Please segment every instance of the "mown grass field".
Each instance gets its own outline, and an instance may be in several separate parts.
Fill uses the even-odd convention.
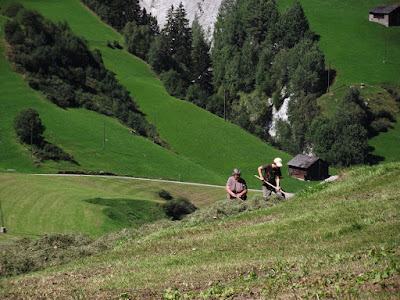
[[[124,233],[112,249],[69,264],[26,275],[4,278],[0,282],[1,297],[5,299],[21,298],[26,299],[62,298],[97,299],[180,299],[184,298],[201,299],[267,299],[271,298],[298,299],[308,298],[317,299],[337,298],[380,299],[398,299],[400,295],[400,170],[399,162],[371,167],[359,167],[342,174],[338,182],[320,185],[289,200],[268,208],[223,219],[218,218],[210,222],[181,222],[156,224],[142,229],[141,234]]]
[[[144,224],[150,223],[166,217],[159,205],[165,202],[157,193],[163,189],[169,192],[174,198],[181,197],[187,198],[197,207],[202,208],[226,197],[225,189],[221,187],[198,186],[168,182],[154,182],[130,178],[73,176],[54,176],[23,174],[0,174],[0,201],[4,219],[4,224],[8,233],[0,236],[0,241],[20,237],[38,237],[46,234],[80,232],[94,237],[98,237],[111,231],[120,230],[127,227],[137,228]],[[121,213],[125,215],[130,213],[134,215],[130,223],[117,215]],[[113,212],[116,218],[111,218],[106,215],[107,211]],[[256,195],[257,191],[248,193]]]
[[[175,150],[176,154],[151,144],[146,140],[130,135],[128,129],[121,126],[114,120],[106,119],[106,134],[108,140],[105,151],[102,150],[103,116],[83,110],[61,110],[46,102],[40,93],[36,93],[40,103],[35,101],[29,104],[38,109],[47,128],[45,135],[47,139],[59,145],[66,151],[73,154],[80,166],[68,164],[49,162],[41,165],[41,169],[36,170],[31,164],[28,153],[14,141],[13,142],[25,156],[25,169],[17,165],[18,155],[13,149],[7,148],[11,155],[16,157],[14,165],[10,160],[1,164],[2,170],[11,169],[33,172],[53,172],[59,169],[68,169],[101,170],[130,175],[154,178],[159,178],[210,183],[223,185],[234,167],[240,167],[251,188],[259,188],[259,181],[253,177],[259,165],[270,162],[277,156],[282,157],[285,163],[290,160],[290,156],[269,146],[235,126],[187,102],[170,97],[147,64],[123,50],[110,49],[106,46],[107,40],[121,40],[121,36],[100,21],[77,0],[63,1],[21,1],[25,6],[36,9],[54,21],[66,20],[74,31],[87,40],[92,48],[96,47],[101,51],[107,68],[115,72],[118,79],[131,93],[151,122],[155,122],[162,138]],[[4,127],[4,135],[13,140],[13,131],[10,123],[20,107],[28,106],[24,99],[32,93],[20,79],[18,74],[12,73],[15,82],[26,88],[20,94],[12,97],[21,99],[19,106],[12,104],[12,108],[1,108],[9,116]],[[300,190],[305,184],[287,177],[286,183],[281,184],[289,191]],[[3,89],[8,89],[10,94],[14,94],[17,89],[7,86]],[[12,71],[4,59],[5,70]],[[283,173],[287,173],[285,166]]]

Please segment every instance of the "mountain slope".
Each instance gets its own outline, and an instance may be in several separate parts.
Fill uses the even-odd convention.
[[[369,22],[369,10],[378,5],[400,5],[399,1],[393,0],[384,3],[378,0],[359,1],[351,0],[342,1],[334,0],[323,0],[319,1],[307,0],[302,0],[301,4],[309,21],[310,26],[320,37],[319,44],[325,56],[327,66],[330,61],[331,67],[336,73],[335,81],[331,83],[330,92],[319,98],[319,103],[325,111],[332,113],[337,106],[335,99],[341,99],[350,86],[360,87],[361,82],[365,84],[365,90],[361,90],[361,94],[364,100],[368,101],[371,107],[380,105],[382,109],[392,110],[387,106],[380,103],[381,99],[386,97],[386,101],[390,97],[387,92],[381,88],[380,83],[391,82],[400,84],[400,73],[398,67],[400,63],[400,26],[387,28],[379,24]],[[375,148],[373,154],[380,156],[385,161],[400,161],[400,140],[398,136],[400,135],[399,116],[395,116],[397,123],[388,133],[382,133],[373,139],[369,144]],[[284,9],[296,0],[283,0],[278,2],[280,9]],[[390,107],[397,106],[397,112],[400,108],[398,102],[392,100]]]
[[[383,2],[376,0],[361,1],[349,0],[343,1],[335,0],[331,1],[327,0],[318,1],[306,0],[301,2],[311,27],[321,38],[319,43],[325,55],[326,61],[331,61],[331,68],[337,70],[337,79],[333,86],[333,90],[343,85],[348,86],[355,84],[365,83],[367,86],[376,87],[379,82],[395,82],[400,83],[400,75],[398,71],[398,65],[400,61],[400,49],[399,45],[400,27],[393,27],[387,28],[376,23],[369,22],[369,10]],[[292,4],[295,0],[284,0],[278,2],[282,10],[287,6]],[[386,63],[383,63],[386,33],[388,37],[386,53]]]
[[[112,171],[122,174],[149,177],[178,179],[223,184],[233,168],[238,167],[242,169],[251,187],[259,187],[259,182],[252,176],[259,165],[272,161],[274,157],[281,156],[286,163],[291,157],[269,146],[235,126],[187,102],[176,99],[168,95],[161,83],[155,76],[147,64],[123,50],[111,49],[106,46],[108,39],[121,41],[121,37],[109,27],[105,25],[77,0],[63,1],[45,1],[21,1],[26,7],[33,8],[55,21],[67,20],[74,32],[88,40],[90,47],[101,50],[106,67],[116,73],[117,78],[130,92],[150,121],[155,123],[162,137],[179,155],[167,152],[163,149],[158,149],[149,157],[147,148],[136,142],[137,137],[131,139],[128,130],[114,135],[107,126],[107,142],[105,151],[100,150],[102,139],[102,116],[90,113],[86,116],[94,121],[82,121],[87,112],[79,110],[60,111],[60,114],[76,112],[81,114],[83,118],[80,122],[89,123],[92,129],[88,135],[84,128],[88,125],[80,124],[78,130],[57,127],[56,139],[66,152],[70,151],[81,165],[81,169]],[[92,134],[100,144],[96,147],[84,145],[80,139]],[[286,186],[292,191],[296,190],[304,184],[288,177]],[[43,169],[49,168],[53,170],[61,168],[59,164],[51,162],[44,164]],[[45,123],[49,131],[54,130],[51,124]],[[87,157],[84,161],[79,157],[78,152]],[[189,168],[183,166],[185,161],[189,163]],[[66,120],[62,117],[54,116],[58,120]],[[108,126],[114,122],[110,120],[106,122]],[[67,166],[71,169],[80,169],[74,166]],[[68,135],[68,141],[61,140]],[[45,132],[46,138],[50,133]],[[81,137],[76,136],[80,131]]]
[[[56,106],[44,98],[42,94],[33,90],[22,80],[21,75],[12,71],[9,64],[2,54],[0,61],[2,68],[0,86],[2,92],[0,96],[0,109],[2,116],[0,120],[0,128],[2,128],[2,144],[0,148],[0,166],[1,170],[15,169],[19,172],[53,172],[60,169],[80,169],[96,171],[102,170],[122,174],[136,174],[136,176],[163,178],[169,178],[172,174],[176,179],[181,172],[183,178],[190,177],[194,180],[205,180],[209,178],[213,181],[218,180],[219,176],[171,152],[158,146],[146,139],[130,134],[128,129],[115,120],[84,109],[73,109],[65,110]],[[37,169],[30,158],[30,153],[18,143],[14,135],[13,127],[13,119],[20,110],[27,107],[33,107],[37,109],[47,128],[45,135],[46,139],[60,146],[66,151],[73,154],[75,159],[81,165],[75,165],[65,162],[58,163],[50,161],[40,165]],[[104,118],[106,122],[106,136],[108,140],[104,151],[102,147]],[[4,50],[4,44],[1,44],[0,50]]]

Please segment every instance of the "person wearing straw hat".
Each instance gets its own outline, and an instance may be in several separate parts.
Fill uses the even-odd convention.
[[[247,185],[245,181],[241,176],[241,170],[236,168],[232,170],[232,176],[228,178],[227,184],[226,185],[227,197],[228,199],[239,198],[243,200],[246,200],[247,196]]]
[[[281,190],[280,185],[280,180],[282,176],[280,168],[282,167],[282,158],[275,158],[272,164],[266,164],[258,167],[258,171],[260,180],[264,182],[262,187],[263,191],[263,195],[265,198],[271,195],[272,192],[275,192],[279,196],[283,197],[284,196]],[[264,175],[261,173],[264,172]],[[276,188],[272,187],[275,186]]]

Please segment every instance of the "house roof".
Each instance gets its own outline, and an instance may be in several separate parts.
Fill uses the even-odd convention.
[[[378,5],[369,11],[370,13],[377,14],[389,14],[393,11],[399,7],[399,6],[394,5],[388,6],[382,5]]]
[[[297,154],[293,159],[288,162],[288,165],[291,166],[307,169],[317,161],[319,160],[319,158],[314,156],[309,156],[301,154]]]

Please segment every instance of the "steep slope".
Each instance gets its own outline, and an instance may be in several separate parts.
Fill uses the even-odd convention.
[[[341,181],[320,186],[288,201],[269,208],[224,219],[215,219],[209,223],[193,222],[164,223],[144,228],[140,231],[127,231],[108,237],[115,241],[113,249],[68,265],[18,277],[5,278],[0,281],[0,297],[28,299],[66,297],[101,299],[133,298],[138,299],[179,299],[187,297],[197,299],[220,299],[227,298],[254,299],[277,298],[281,299],[304,298],[324,298],[397,299],[400,295],[400,246],[399,242],[400,226],[400,164],[396,163],[354,169],[344,174]]]
[[[93,48],[97,48],[101,51],[106,67],[115,72],[118,79],[130,92],[150,121],[155,123],[163,139],[177,152],[179,156],[171,153],[148,157],[147,150],[133,140],[129,146],[125,145],[131,137],[127,131],[124,138],[113,138],[113,134],[107,128],[107,137],[109,141],[104,152],[110,154],[106,159],[98,149],[80,147],[79,139],[72,143],[74,136],[80,131],[69,131],[69,142],[61,146],[67,150],[72,150],[75,157],[77,150],[87,154],[87,163],[76,157],[77,161],[86,169],[100,168],[107,171],[114,170],[120,174],[129,174],[137,176],[156,177],[206,182],[223,184],[233,168],[238,167],[242,169],[251,187],[258,187],[260,182],[252,178],[258,166],[264,163],[269,162],[276,156],[281,156],[286,163],[291,157],[276,150],[233,125],[187,102],[170,97],[147,64],[123,50],[111,49],[106,46],[107,40],[116,40],[121,41],[121,37],[109,27],[100,22],[96,17],[77,0],[73,0],[58,2],[41,0],[33,2],[29,1],[21,1],[25,6],[36,9],[54,21],[66,20],[77,34],[84,37]],[[96,124],[102,124],[103,116],[95,115],[90,123],[93,130],[92,134],[97,130],[97,141],[102,140],[102,125],[94,126],[96,119]],[[292,191],[298,189],[304,184],[287,177],[286,186]],[[188,162],[191,167],[187,168],[181,164],[177,165],[175,161]],[[65,134],[61,131],[56,133],[58,143]],[[60,167],[53,163],[45,163],[54,170]],[[80,125],[82,135],[89,136],[84,131],[85,126]],[[90,162],[91,157],[97,157],[96,162]],[[69,110],[61,113],[70,113],[76,110]],[[95,150],[89,156],[88,149]],[[111,165],[113,168],[103,168]],[[60,116],[57,120],[64,120]]]
[[[365,90],[361,90],[362,96],[368,102],[370,106],[379,105],[380,98],[389,96],[380,86],[381,83],[390,82],[400,84],[400,75],[398,67],[400,60],[400,26],[387,28],[383,26],[369,21],[369,10],[378,5],[399,5],[399,1],[390,1],[383,3],[377,0],[359,1],[352,0],[342,1],[318,1],[306,0],[301,2],[311,27],[321,38],[319,43],[327,61],[331,63],[331,68],[336,71],[336,78],[328,94],[321,98],[319,102],[325,110],[333,110],[337,104],[334,100],[341,99],[345,91],[352,85],[359,87],[361,82],[365,84]],[[371,140],[370,145],[375,149],[373,153],[385,161],[400,161],[400,138],[399,116],[396,115],[397,125],[387,133],[382,133]],[[295,0],[284,0],[278,2],[282,10]],[[382,105],[384,109],[391,109],[386,105]],[[370,99],[376,99],[374,104]]]
[[[24,82],[20,74],[13,72],[5,57],[0,55],[0,64],[2,68],[0,84],[0,110],[1,114],[0,123],[2,130],[2,143],[0,147],[0,170],[12,169],[21,172],[53,172],[61,169],[74,170],[79,169],[97,171],[103,170],[123,174],[128,174],[145,177],[168,178],[172,177],[178,179],[180,173],[183,180],[189,178],[195,181],[209,180],[214,181],[222,180],[219,176],[167,150],[162,148],[143,138],[130,134],[128,129],[115,120],[84,109],[74,109],[64,110],[54,105],[40,93],[33,90]],[[65,162],[58,163],[50,161],[40,165],[40,168],[36,168],[27,150],[17,142],[13,128],[13,120],[15,116],[21,109],[27,107],[33,107],[37,109],[47,128],[45,135],[46,139],[60,146],[66,151],[73,154],[75,159],[81,165],[75,165]],[[102,148],[104,119],[106,124],[106,136],[108,141],[104,150]],[[0,51],[4,53],[4,43],[0,43]]]

